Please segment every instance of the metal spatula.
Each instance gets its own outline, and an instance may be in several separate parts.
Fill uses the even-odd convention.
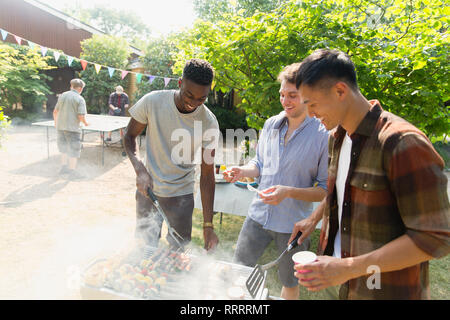
[[[295,238],[291,241],[287,247],[281,254],[277,259],[262,266],[257,264],[254,268],[252,272],[246,281],[246,286],[252,298],[255,298],[261,287],[265,278],[265,270],[269,269],[278,264],[281,259],[286,253],[291,251],[294,248],[298,246],[297,242],[299,238],[303,233],[299,231]]]
[[[152,201],[158,212],[162,217],[166,223],[168,230],[169,235],[175,240],[179,248],[185,249],[184,248],[183,244],[179,240],[184,241],[184,240],[181,235],[179,235],[177,231],[173,228],[171,226],[164,212],[160,206],[155,194],[154,194],[150,188],[148,188],[147,191],[149,196]]]

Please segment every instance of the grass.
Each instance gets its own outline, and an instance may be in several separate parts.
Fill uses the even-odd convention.
[[[222,219],[222,224],[219,223],[221,217],[217,213],[214,219],[215,230],[220,242],[216,251],[213,255],[217,260],[231,261],[235,248],[239,233],[245,217],[223,214]],[[430,287],[431,299],[436,300],[448,300],[450,297],[450,255],[438,260],[432,260],[430,263]],[[199,246],[203,246],[203,231],[202,226],[203,220],[201,210],[194,209],[193,221],[192,242]],[[271,296],[280,296],[281,289],[281,285],[278,280],[277,271],[276,267],[268,270],[267,287]],[[304,288],[300,286],[300,300],[322,300],[326,299],[323,292],[309,292]],[[257,262],[263,264],[273,260],[278,257],[275,246],[272,243],[266,250],[263,255]],[[320,230],[316,230],[311,237],[311,251],[316,252],[319,238]]]

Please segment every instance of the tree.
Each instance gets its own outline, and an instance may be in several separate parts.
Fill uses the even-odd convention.
[[[15,104],[22,103],[24,109],[29,111],[34,111],[29,109],[35,104],[41,104],[46,100],[45,95],[51,93],[45,81],[48,77],[44,75],[41,71],[53,68],[47,64],[48,57],[43,57],[36,49],[32,50],[27,47],[17,46],[19,45],[0,44],[0,104],[5,106],[5,112],[9,114]]]
[[[5,133],[7,129],[10,124],[9,117],[5,115],[4,114],[2,110],[5,108],[0,106],[0,149],[2,146],[2,140],[4,139]]]
[[[224,14],[231,14],[234,12],[234,8],[229,0],[213,0],[215,1],[207,0],[194,0],[194,10],[198,18],[199,18],[205,21],[216,22],[222,20]]]
[[[251,16],[257,12],[270,12],[288,0],[194,0],[194,9],[198,18],[206,21],[215,22],[223,20],[226,14],[237,14],[246,17]]]
[[[110,94],[118,84],[126,88],[126,78],[122,81],[120,72],[116,70],[111,78],[107,66],[119,69],[126,69],[130,55],[129,45],[124,39],[111,36],[106,36],[94,35],[94,36],[81,42],[82,51],[80,58],[103,66],[97,75],[97,73],[94,66],[89,64],[84,71],[80,72],[81,78],[86,84],[83,95],[86,99],[87,108],[89,113],[105,113],[108,109],[108,99]]]
[[[131,11],[123,11],[103,5],[97,5],[93,8],[84,9],[77,7],[66,7],[64,11],[82,21],[88,24],[96,27],[106,33],[106,34],[124,38],[132,44],[138,47],[140,47],[143,43],[141,39],[147,39],[150,35],[150,30],[146,24],[141,19],[141,18]]]
[[[155,38],[148,41],[147,47],[144,50],[144,56],[140,58],[146,73],[151,75],[165,77],[177,78],[178,76],[173,74],[172,67],[174,65],[174,61],[172,57],[174,53],[177,49],[175,43],[177,37],[182,37],[182,35],[173,34],[166,37]],[[164,80],[161,78],[156,78],[153,82],[145,81],[141,82],[137,86],[138,89],[136,93],[135,100],[139,99],[147,93],[164,88]],[[177,88],[177,82],[172,80],[165,89],[173,89]]]
[[[445,104],[449,99],[448,69],[449,41],[446,35],[449,21],[443,1],[411,0],[405,3],[398,0],[381,0],[376,3],[369,0],[327,0],[321,1],[305,0],[299,3],[291,1],[268,13],[259,12],[250,17],[228,14],[225,20],[215,22],[198,21],[187,37],[180,39],[175,70],[179,70],[186,57],[204,58],[212,63],[216,70],[216,87],[225,91],[234,88],[243,100],[239,106],[246,111],[248,125],[259,130],[267,118],[281,111],[279,100],[277,76],[284,66],[301,60],[317,48],[339,49],[349,54],[356,65],[361,91],[366,97],[378,99],[385,108],[407,119],[425,132],[433,139],[440,139],[450,128],[449,111]]]

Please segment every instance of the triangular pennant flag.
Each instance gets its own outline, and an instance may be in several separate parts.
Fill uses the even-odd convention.
[[[121,75],[122,81],[124,79],[129,72],[130,71],[122,70]]]
[[[165,76],[164,80],[165,86],[166,87],[171,80],[171,78],[166,78]]]
[[[60,53],[60,52],[55,51],[53,52],[55,61],[58,62],[59,59],[61,54]]]
[[[80,60],[81,65],[83,69],[84,70],[85,70],[87,65],[87,61],[85,60]]]
[[[2,36],[3,42],[5,40],[8,34],[8,32],[2,29],[0,29],[0,31]]]
[[[98,74],[101,68],[101,65],[97,64],[94,64],[97,75]]]
[[[14,35],[14,37],[16,41],[20,46],[21,44],[22,38],[16,35]]]
[[[150,75],[149,77],[149,81],[148,81],[150,85],[153,81],[154,81],[155,77],[156,76]]]
[[[34,49],[36,45],[36,44],[30,41],[28,41],[28,44],[31,49],[34,50]]]
[[[113,76],[115,69],[111,67],[107,67],[108,69],[108,71],[111,79],[112,75]]]
[[[47,54],[48,48],[43,46],[41,46],[41,52],[43,57]]]
[[[136,75],[136,79],[137,83],[140,83],[142,78],[142,74],[141,73],[137,73]]]
[[[68,66],[70,67],[74,59],[75,58],[71,56],[67,56]]]

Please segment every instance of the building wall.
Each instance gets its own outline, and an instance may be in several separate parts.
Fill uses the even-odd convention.
[[[22,0],[0,0],[0,28],[30,41],[49,48],[62,50],[66,54],[79,58],[81,51],[80,41],[91,37],[92,33],[76,27],[72,24],[64,20],[34,6]],[[10,42],[16,42],[10,34],[6,40]]]
[[[52,9],[42,8],[42,4],[37,3],[33,0],[34,5],[24,0],[0,0],[0,28],[5,30],[10,33],[6,39],[7,42],[16,43],[15,39],[11,33],[42,46],[52,49],[62,50],[66,54],[74,57],[79,58],[81,53],[81,41],[92,37],[93,33],[103,34],[102,32],[94,28]],[[54,94],[47,96],[47,111],[52,112],[57,99],[57,95],[69,89],[69,82],[75,75],[73,69],[69,68],[59,68],[46,73],[52,76],[53,80],[47,82]],[[131,99],[136,91],[135,74],[128,75],[129,80],[129,84],[126,90]],[[137,61],[141,53],[138,49],[131,47],[132,53],[130,60]],[[136,61],[130,69],[135,72],[143,72],[142,68],[136,68]],[[29,45],[24,40],[21,45]]]
[[[70,82],[75,76],[75,72],[72,68],[68,67],[61,68],[48,70],[47,69],[44,73],[52,78],[52,80],[47,82],[50,88],[53,93],[46,96],[47,100],[45,106],[46,114],[48,118],[52,118],[52,113],[56,104],[59,95],[66,91],[70,90]]]

